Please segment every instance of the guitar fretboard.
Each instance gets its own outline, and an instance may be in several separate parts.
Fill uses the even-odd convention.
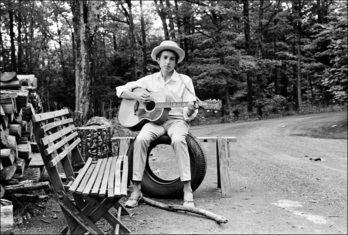
[[[156,102],[156,103],[155,107],[158,108],[164,108],[181,107],[187,107],[189,103],[190,102]],[[139,108],[145,108],[146,104],[145,106],[142,102],[139,106]]]

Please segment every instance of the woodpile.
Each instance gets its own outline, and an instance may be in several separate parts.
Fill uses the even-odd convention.
[[[24,175],[25,171],[29,166],[33,155],[38,152],[35,141],[33,137],[32,123],[31,119],[33,114],[42,111],[41,107],[41,102],[36,92],[37,84],[37,78],[33,75],[18,75],[14,72],[5,72],[1,73],[0,86],[0,129],[1,133],[0,146],[0,184],[1,194],[0,209],[2,214],[1,233],[6,226],[11,227],[12,215],[10,211],[12,207],[11,201],[7,200],[10,194],[22,193],[26,194],[31,190],[41,189],[47,187],[47,183],[38,182],[32,182],[28,183],[28,179]],[[3,225],[3,219],[6,214],[6,219]]]

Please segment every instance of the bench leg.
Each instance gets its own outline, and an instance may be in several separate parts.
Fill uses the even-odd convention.
[[[65,217],[67,221],[71,233],[79,233],[81,234],[87,231],[92,234],[103,234],[103,233],[95,224],[95,222],[90,219],[75,206],[66,195],[55,195],[55,198],[58,203],[61,207],[63,211],[63,213],[69,215]],[[70,218],[72,219],[67,219]]]
[[[217,170],[217,187],[220,188],[221,188],[221,183],[220,168],[220,157],[219,142],[220,141],[216,140],[216,154]]]
[[[122,233],[131,233],[131,231],[121,222],[120,218],[117,218],[112,214],[109,211],[110,208],[117,204],[119,199],[104,199],[100,202],[94,198],[88,197],[86,199],[88,202],[88,206],[83,209],[84,212],[88,214],[92,221],[96,222],[97,221],[102,217],[108,221],[111,226],[116,227],[116,225],[120,225],[118,227],[123,231],[125,231]],[[117,211],[123,207],[118,207]]]

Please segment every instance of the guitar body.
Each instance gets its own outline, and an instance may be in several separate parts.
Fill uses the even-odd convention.
[[[121,125],[133,131],[139,131],[145,123],[149,122],[153,122],[160,125],[164,123],[167,119],[169,111],[173,107],[187,107],[188,102],[166,102],[166,96],[161,92],[150,92],[151,101],[146,103],[142,103],[136,100],[128,99],[123,99],[120,106],[118,115],[118,119]],[[205,109],[215,110],[219,110],[222,104],[221,100],[217,100],[213,100],[203,101],[196,103],[199,107],[203,107]],[[137,88],[132,91],[135,92],[142,92],[146,89],[141,88]]]
[[[165,102],[165,95],[160,92],[152,92],[151,96],[154,102],[150,102],[149,104],[145,104],[140,102],[136,100],[128,99],[123,99],[120,106],[118,115],[118,119],[121,125],[133,131],[139,131],[145,123],[149,122],[153,122],[157,124],[163,124],[167,119],[170,108],[156,108],[156,102]],[[136,88],[133,92],[138,92],[142,90],[142,88]]]

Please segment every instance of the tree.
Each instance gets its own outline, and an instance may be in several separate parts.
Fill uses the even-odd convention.
[[[97,32],[98,24],[98,19],[99,9],[101,2],[97,1],[87,1],[75,0],[74,2],[70,2],[73,14],[74,29],[76,37],[75,60],[75,79],[76,85],[75,113],[76,123],[80,125],[86,122],[88,118],[92,116],[91,109],[91,95],[90,84],[94,74],[93,73],[92,60],[93,56],[93,41]]]

